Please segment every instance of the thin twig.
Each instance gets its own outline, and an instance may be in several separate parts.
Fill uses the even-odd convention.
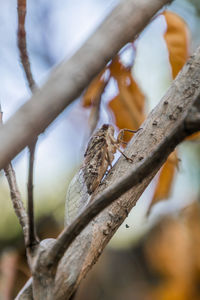
[[[24,236],[25,243],[27,246],[28,236],[28,216],[24,207],[18,187],[16,179],[15,171],[14,170],[11,163],[9,164],[4,169],[4,170],[8,183],[10,190],[10,194],[13,206],[15,213],[17,216],[22,228]],[[3,114],[1,110],[1,105],[0,108],[0,125],[2,125],[3,121]]]
[[[28,183],[28,207],[29,225],[29,239],[28,243],[29,247],[31,247],[38,243],[38,241],[35,229],[34,218],[34,208],[33,189],[33,176],[34,160],[35,152],[36,142],[32,142],[34,143],[30,146],[29,147],[29,164]]]
[[[23,67],[29,87],[32,92],[36,86],[31,70],[31,68],[28,54],[27,50],[26,37],[25,23],[26,13],[26,0],[18,0],[18,8],[17,6],[18,12],[18,46],[20,54],[20,56]],[[33,180],[34,162],[35,150],[37,141],[36,137],[33,142],[28,146],[29,150],[29,160],[28,183],[28,205],[29,227],[29,233],[28,244],[30,247],[35,244],[37,243],[37,239],[35,231],[34,216],[34,208],[33,185]]]
[[[15,171],[14,170],[11,163],[4,169],[9,186],[10,190],[10,194],[14,209],[17,216],[22,227],[24,235],[25,244],[27,245],[28,237],[28,216],[24,207],[18,187],[16,179]]]
[[[20,56],[24,71],[31,91],[33,92],[34,86],[35,86],[35,82],[32,75],[29,59],[27,51],[26,38],[25,24],[26,12],[26,0],[18,0],[18,4],[17,8],[18,12],[18,47],[20,52]]]

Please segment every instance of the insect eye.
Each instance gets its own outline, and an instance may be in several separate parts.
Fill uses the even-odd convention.
[[[103,131],[104,130],[108,129],[109,125],[110,124],[104,124],[102,127]]]

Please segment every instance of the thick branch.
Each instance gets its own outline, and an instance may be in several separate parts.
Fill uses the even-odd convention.
[[[171,2],[171,0],[156,0],[152,1],[144,0],[137,1],[133,0],[124,0],[118,5],[97,30],[85,43],[72,58],[58,66],[52,73],[46,84],[34,94],[30,101],[23,105],[10,119],[0,131],[0,169],[3,167],[27,145],[36,137],[45,130],[45,129],[63,110],[67,106],[81,93],[91,80],[120,49],[126,43],[135,38],[138,34],[147,24],[157,11],[165,5]]]
[[[58,299],[62,299],[62,294],[59,290],[69,293],[74,291],[80,281],[91,267],[98,257],[112,236],[123,221],[142,193],[165,160],[167,156],[184,137],[199,129],[199,119],[196,117],[196,125],[191,128],[190,121],[186,118],[199,101],[200,91],[200,47],[185,66],[157,107],[152,111],[145,122],[142,126],[143,130],[139,131],[132,140],[126,151],[126,154],[133,157],[134,164],[132,165],[122,158],[118,161],[104,182],[97,191],[97,200],[104,202],[102,195],[108,197],[103,193],[107,186],[108,190],[112,197],[118,196],[116,190],[121,194],[126,189],[132,185],[136,185],[119,198],[110,206],[99,214],[83,231],[71,245],[59,264],[56,278],[55,289],[55,293]],[[74,223],[70,228],[65,230],[65,234],[62,234],[51,250],[57,248],[55,255],[56,257],[58,249],[62,252],[60,245],[56,244],[73,238],[68,236],[71,227],[79,228],[84,224],[79,225],[76,227]],[[118,178],[123,178],[126,174],[130,174],[120,182]],[[113,188],[112,184],[118,182]],[[95,211],[93,203],[93,214]],[[129,179],[134,178],[134,181]]]
[[[161,116],[155,120],[153,119],[151,114],[145,123],[146,127],[149,121],[153,122],[154,132],[160,124],[166,126],[173,121],[174,125],[167,135],[160,137],[159,142],[155,146],[152,152],[149,152],[146,158],[140,156],[139,161],[135,162],[130,172],[103,191],[99,196],[95,197],[94,202],[89,205],[81,215],[71,224],[61,234],[47,256],[48,266],[57,264],[60,259],[71,243],[97,214],[114,201],[130,189],[140,183],[152,173],[152,170],[156,170],[160,168],[174,148],[187,136],[195,132],[200,130],[200,112],[195,104],[199,101],[200,92],[200,88],[198,85],[200,82],[199,76],[200,68],[200,47],[196,53],[196,54],[186,65],[176,81],[172,85],[168,92],[158,107],[154,114],[161,108]],[[176,102],[176,106],[173,112],[171,105],[172,101]],[[168,105],[172,113],[165,115],[167,107]],[[166,121],[162,123],[162,117],[164,118],[168,117],[168,122]],[[136,136],[142,138],[141,129]],[[196,67],[194,73],[193,69],[193,65]],[[178,89],[182,86],[182,90]],[[182,95],[185,91],[186,95]],[[151,135],[153,138],[153,130]],[[194,81],[195,83],[195,90],[194,87]],[[194,80],[198,80],[198,83]],[[191,87],[191,81],[193,82]],[[183,97],[181,98],[180,93]]]

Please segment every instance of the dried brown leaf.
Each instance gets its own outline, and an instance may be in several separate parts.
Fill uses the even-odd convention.
[[[97,75],[90,84],[86,90],[83,96],[82,103],[83,107],[90,107],[90,106],[98,104],[97,102],[99,102],[102,94],[108,82],[108,78],[107,81],[104,76],[103,76],[105,72],[105,69]]]
[[[168,198],[171,192],[173,182],[176,169],[177,169],[179,160],[178,160],[176,152],[175,151],[171,153],[166,162],[163,166],[160,172],[158,182],[156,186],[152,200],[149,208],[148,213],[149,214],[153,205],[162,200]]]
[[[110,101],[109,106],[113,113],[115,117],[115,122],[117,126],[121,129],[126,128],[133,129],[133,130],[138,128],[144,120],[144,101],[145,99],[143,94],[138,86],[132,76],[130,68],[126,68],[120,61],[118,56],[113,61],[109,67],[111,75],[116,81],[118,85],[119,92],[117,96]],[[130,135],[125,135],[125,141],[130,141]]]
[[[174,13],[170,11],[165,11],[163,14],[165,18],[167,26],[167,29],[164,35],[164,36],[167,46],[169,54],[169,60],[171,65],[172,71],[172,77],[175,78],[185,63],[189,55],[189,33],[188,28],[185,22],[181,17]]]

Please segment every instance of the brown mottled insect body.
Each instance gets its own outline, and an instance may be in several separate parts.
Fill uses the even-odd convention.
[[[92,136],[88,144],[86,151],[84,155],[84,160],[82,165],[77,173],[73,178],[69,185],[66,197],[66,225],[70,224],[74,219],[85,207],[89,202],[91,198],[91,194],[96,190],[105,174],[109,166],[112,167],[112,162],[117,148],[127,160],[132,161],[132,159],[127,157],[120,149],[119,146],[122,141],[124,130],[120,131],[117,139],[114,138],[114,129],[112,125],[105,124]],[[134,132],[135,131],[124,129],[128,131]]]
[[[110,164],[110,167],[114,157],[114,153],[116,152],[116,148],[112,141],[109,137],[114,135],[114,130],[113,126],[109,125],[103,125],[91,138],[90,140],[84,156],[85,157],[84,162],[82,167],[85,181],[89,194],[93,193],[100,183]]]

